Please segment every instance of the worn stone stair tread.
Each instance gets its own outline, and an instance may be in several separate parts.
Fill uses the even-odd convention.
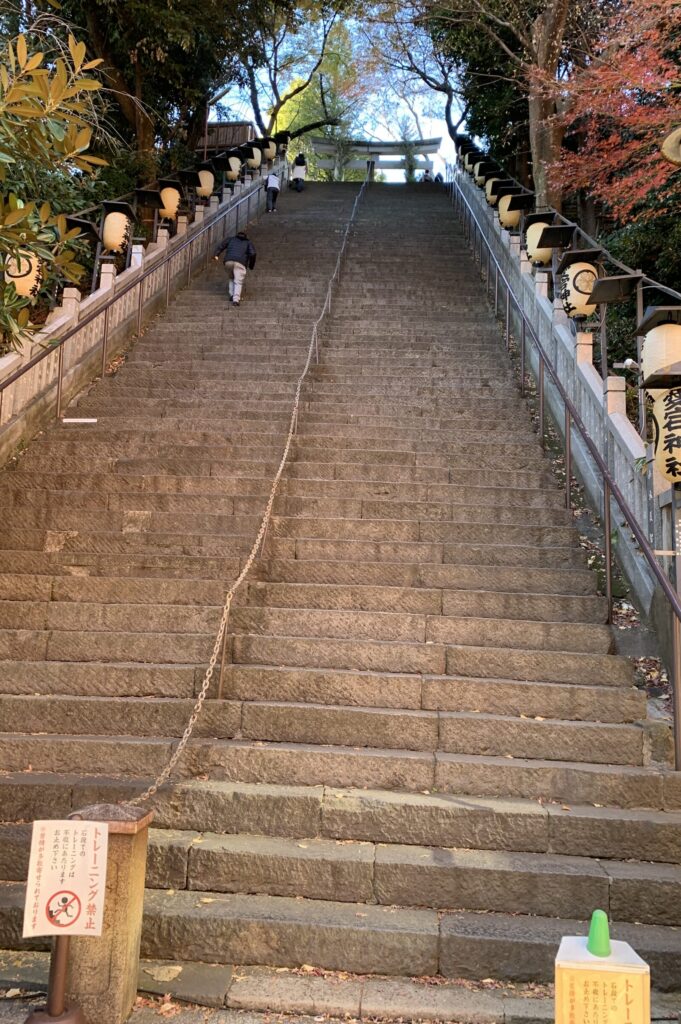
[[[274,665],[232,664],[226,667],[225,693],[244,700],[299,700],[313,694],[318,703],[442,710],[477,711],[531,717],[542,714],[549,709],[560,709],[560,713],[552,716],[566,720],[635,721],[646,717],[646,694],[632,685],[628,690],[585,684],[536,682],[523,684],[516,680],[499,678],[440,676],[415,673],[382,673],[366,670],[290,668]],[[367,694],[376,693],[381,702],[367,700]]]
[[[556,854],[414,846],[304,837],[300,839],[151,829],[147,885],[151,887],[280,895],[404,906],[427,906],[439,909],[463,909],[588,919],[594,906],[605,908],[614,920],[649,923],[661,920],[674,927],[680,923],[681,868],[677,865],[597,859]],[[646,898],[652,898],[654,906],[646,907]],[[24,857],[29,846],[24,836]]]
[[[545,982],[553,980],[556,949],[563,935],[586,935],[589,922],[536,917],[530,919],[498,914],[474,914],[461,912],[444,915],[441,924],[440,972],[446,976],[480,978],[482,966],[493,976],[502,976],[517,981],[539,980]],[[663,991],[678,990],[681,986],[681,930],[652,925],[615,922],[611,926],[612,937],[629,943],[650,966],[655,985]]]
[[[2,684],[4,694],[71,696],[76,689],[79,697],[152,697],[161,693],[167,697],[188,697],[194,694],[199,669],[193,664],[157,664],[119,661],[112,663],[53,661],[15,661],[4,663],[2,670]]]

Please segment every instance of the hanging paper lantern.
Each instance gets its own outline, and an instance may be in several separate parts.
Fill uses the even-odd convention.
[[[662,144],[661,151],[664,158],[675,166],[681,166],[681,127],[678,127],[668,135]]]
[[[161,198],[163,205],[159,212],[161,217],[167,219],[172,220],[176,219],[179,206],[181,199],[181,194],[178,189],[171,186],[166,186],[160,190]]]
[[[38,292],[42,278],[42,265],[40,260],[27,250],[19,250],[17,257],[9,256],[6,261],[5,268],[5,282],[14,284],[17,294],[22,297],[33,298]]]
[[[266,147],[263,150],[263,155],[266,160],[274,160],[277,150],[277,145],[275,139],[270,137],[267,137],[262,140],[266,143]]]
[[[543,266],[547,266],[551,263],[553,250],[550,248],[539,248],[538,243],[545,228],[550,226],[549,221],[533,222],[527,229],[526,236],[526,244],[527,254],[533,266],[539,267]]]
[[[203,198],[207,198],[211,196],[213,191],[215,181],[215,177],[212,171],[208,169],[200,169],[198,172],[201,184],[196,187],[196,194]]]
[[[238,178],[241,170],[242,162],[242,157],[237,154],[233,153],[228,155],[228,160],[229,168],[226,173],[227,180],[232,181],[236,181]]]
[[[481,174],[481,169],[486,161],[483,159],[474,164],[473,173],[475,184],[482,188],[485,184],[485,179],[484,174]]]
[[[655,433],[654,442],[654,461],[657,469],[665,479],[673,483],[681,482],[681,387],[663,391],[656,390],[647,392],[654,400],[652,415]]]
[[[477,151],[470,151],[465,155],[464,162],[464,166],[466,171],[473,174],[474,165],[481,160],[481,154]]]
[[[593,264],[582,262],[573,262],[565,269],[561,276],[561,290],[560,295],[566,315],[571,318],[580,318],[592,315],[597,305],[588,301],[598,277],[598,270]]]
[[[674,323],[662,323],[646,333],[641,356],[641,370],[644,380],[648,379],[655,373],[681,361],[681,325]]]
[[[246,162],[249,169],[254,170],[258,169],[260,167],[262,160],[262,153],[259,147],[250,145],[251,155],[247,158]]]
[[[502,196],[498,204],[498,214],[501,227],[507,230],[511,230],[515,228],[519,225],[521,213],[521,209],[515,210],[509,209],[513,196],[509,194]]]
[[[129,240],[131,223],[129,218],[125,213],[118,211],[113,211],[106,214],[103,224],[102,231],[102,237],[103,247],[105,251],[116,252],[122,252],[126,250]]]
[[[492,185],[501,179],[495,177],[487,180],[485,187],[485,191],[488,204],[492,206],[496,205],[498,197],[492,194]]]

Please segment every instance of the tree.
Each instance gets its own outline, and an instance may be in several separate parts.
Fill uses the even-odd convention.
[[[192,151],[200,140],[208,108],[215,94],[232,83],[243,80],[243,71],[237,56],[253,37],[271,7],[261,0],[184,0],[180,3],[169,0],[129,0],[124,5],[115,0],[62,0],[62,15],[85,32],[91,52],[102,60],[102,74],[110,96],[119,110],[121,130],[137,152],[140,178],[151,179],[157,174],[159,156],[163,150]],[[276,4],[284,19],[293,7],[285,0]],[[50,0],[38,0],[43,6]]]
[[[46,173],[87,174],[106,161],[87,153],[97,121],[88,97],[100,89],[100,82],[88,74],[99,62],[86,60],[86,45],[69,35],[66,52],[54,52],[55,36],[53,31],[42,31],[38,22],[29,34],[29,41],[39,40],[52,49],[51,53],[29,46],[26,35],[21,34],[14,40],[7,39],[0,53],[0,183],[5,194],[0,200],[0,351],[19,348],[31,336],[30,310],[35,295],[20,296],[14,282],[6,278],[6,274],[17,277],[41,266],[44,279],[56,274],[75,282],[83,269],[75,261],[72,243],[79,230],[68,231],[64,215],[55,215],[41,190]],[[9,178],[18,184],[15,191],[8,191]]]
[[[292,152],[304,151],[311,176],[330,181],[363,180],[364,172],[347,169],[352,155],[350,140],[362,131],[361,122],[372,89],[372,77],[370,71],[357,55],[357,38],[350,26],[337,22],[330,33],[322,63],[312,79],[303,90],[297,89],[302,80],[294,80],[277,115],[273,130],[288,130],[295,141]],[[317,168],[313,149],[308,134],[313,129],[334,146],[334,167],[329,170]]]
[[[648,220],[678,211],[681,194],[681,172],[660,156],[660,146],[666,135],[681,122],[681,76],[678,69],[681,52],[681,6],[669,0],[625,0],[605,26],[594,56],[584,68],[574,68],[565,88],[569,112],[565,119],[569,149],[562,153],[552,168],[552,177],[574,192],[581,188],[606,207],[617,221]]]
[[[435,45],[433,39],[420,19],[418,8],[412,4],[394,2],[382,4],[370,20],[366,32],[371,59],[384,70],[384,84],[383,95],[388,103],[391,94],[409,111],[419,134],[422,135],[416,101],[433,92],[444,98],[443,112],[449,135],[455,141],[465,117],[465,105],[461,100],[461,91],[455,59]]]
[[[263,135],[269,136],[281,123],[284,108],[313,87],[317,94],[318,102],[316,114],[312,119],[293,128],[291,137],[296,138],[327,126],[340,125],[339,113],[331,109],[325,83],[324,65],[340,15],[352,13],[352,0],[312,0],[297,7],[293,18],[284,16],[278,3],[271,4],[269,13],[242,51],[241,59],[254,120]]]

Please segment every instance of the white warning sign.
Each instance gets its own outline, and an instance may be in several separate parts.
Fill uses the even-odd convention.
[[[34,821],[27,885],[23,930],[24,937],[68,934],[98,936],[102,932],[108,844],[108,825],[100,822],[68,820]]]

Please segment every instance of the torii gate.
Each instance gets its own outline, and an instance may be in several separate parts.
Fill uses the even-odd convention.
[[[368,170],[370,180],[374,179],[375,172],[385,170],[406,170],[405,152],[407,144],[416,158],[416,172],[433,171],[433,164],[427,155],[437,153],[441,144],[441,137],[426,140],[402,141],[351,140],[347,143],[351,152],[351,160],[343,165],[352,170]],[[336,163],[336,147],[333,141],[323,137],[314,137],[310,140],[316,156],[322,156],[317,165],[323,170],[334,170]],[[394,159],[380,160],[382,154]]]

